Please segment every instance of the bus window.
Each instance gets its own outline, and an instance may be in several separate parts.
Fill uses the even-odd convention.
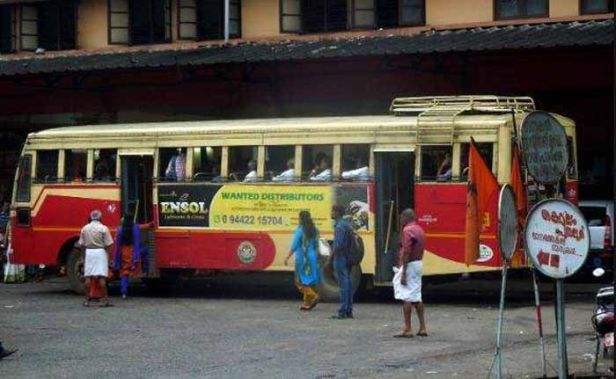
[[[450,181],[452,178],[452,146],[423,146],[421,149],[421,179],[429,181]]]
[[[24,155],[21,159],[19,164],[18,179],[16,195],[16,202],[30,202],[30,191],[31,175],[32,155]]]
[[[83,149],[66,149],[65,152],[65,165],[64,163],[65,175],[66,181],[76,182],[80,182],[84,181],[86,177],[87,167],[87,150]]]
[[[358,181],[368,181],[369,177],[370,145],[342,145],[342,171],[341,176],[343,180]]]
[[[193,149],[193,170],[194,174],[193,181],[201,181],[222,182],[220,174],[221,165],[222,147],[197,147]]]
[[[116,179],[116,173],[117,149],[95,149],[94,152],[94,181],[110,182],[114,182]]]
[[[37,154],[36,177],[37,181],[46,183],[47,182],[56,182],[58,178],[58,166],[59,152],[56,150],[38,150]]]
[[[461,143],[460,164],[460,172],[461,180],[467,180],[468,176],[469,156],[470,143]],[[493,143],[475,143],[479,152],[479,153],[484,160],[488,168],[492,171],[493,151]]]
[[[257,177],[258,147],[254,146],[244,146],[229,147],[229,160],[228,165],[230,178],[236,181],[249,182],[256,182],[258,178]]]
[[[303,170],[308,170],[304,176],[309,180],[318,182],[321,181],[332,181],[332,169],[333,145],[305,145],[303,148],[303,157],[302,164]]]
[[[271,146],[266,148],[265,167],[266,177],[276,182],[290,182],[296,180],[295,165],[295,146]]]
[[[159,151],[159,179],[166,181],[176,181],[183,182],[186,178],[186,148],[161,148]]]

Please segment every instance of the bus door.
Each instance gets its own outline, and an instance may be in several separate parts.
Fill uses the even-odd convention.
[[[142,155],[133,155],[129,154],[123,155],[120,151],[121,163],[121,205],[123,214],[130,213],[134,218],[135,222],[142,224],[146,224],[153,221],[153,172],[154,162],[153,155],[148,154]],[[151,276],[156,272],[155,257],[154,230],[148,227],[147,232],[141,232],[141,246],[148,249],[144,249],[142,257],[144,274]]]
[[[375,148],[375,153],[376,229],[376,282],[390,282],[393,278],[393,268],[397,255],[399,244],[399,213],[406,208],[414,208],[414,175],[415,159],[414,154],[409,148],[405,151],[380,151]]]

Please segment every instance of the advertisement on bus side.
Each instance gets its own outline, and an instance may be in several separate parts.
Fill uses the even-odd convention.
[[[331,229],[331,205],[335,203],[343,205],[347,208],[347,216],[356,229],[369,230],[368,190],[366,185],[343,186],[291,186],[230,184],[226,185],[197,185],[176,184],[159,186],[158,191],[159,226],[188,227],[209,227],[219,229],[269,230],[292,231],[297,226],[299,211],[309,210],[318,229],[325,230]]]

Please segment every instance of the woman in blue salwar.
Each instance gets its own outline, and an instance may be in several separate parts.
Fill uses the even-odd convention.
[[[320,283],[321,277],[318,257],[319,231],[315,226],[310,214],[308,211],[301,211],[299,215],[299,225],[295,232],[290,250],[284,262],[286,266],[291,256],[295,255],[296,286],[303,295],[303,301],[300,310],[312,310],[320,300],[315,288]]]

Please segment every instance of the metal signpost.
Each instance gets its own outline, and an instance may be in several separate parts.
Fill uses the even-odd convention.
[[[590,244],[589,230],[585,219],[577,207],[565,200],[559,199],[549,199],[540,202],[531,210],[527,218],[525,232],[525,248],[535,268],[545,275],[556,279],[556,308],[558,351],[558,368],[559,378],[567,378],[568,374],[565,323],[563,279],[574,275],[583,265],[587,257]]]
[[[568,368],[566,344],[563,279],[572,275],[583,265],[588,253],[590,242],[588,228],[585,219],[577,207],[565,200],[550,199],[538,202],[527,216],[525,232],[525,249],[535,268],[545,275],[556,279],[556,311],[559,369],[559,378],[568,378]],[[569,163],[569,153],[567,136],[563,127],[553,115],[542,111],[536,111],[529,114],[523,121],[521,134],[522,152],[529,174],[534,178],[537,184],[555,185],[554,194],[558,193],[558,185]],[[545,374],[545,358],[539,308],[538,318]],[[536,304],[538,307],[538,291],[536,279],[534,279]]]
[[[505,184],[501,189],[499,197],[498,210],[498,241],[499,247],[503,260],[502,278],[497,329],[497,345],[496,350],[497,378],[503,378],[502,332],[505,298],[507,273],[508,263],[516,251],[518,239],[518,230],[517,209],[515,199],[515,194],[511,185]]]

